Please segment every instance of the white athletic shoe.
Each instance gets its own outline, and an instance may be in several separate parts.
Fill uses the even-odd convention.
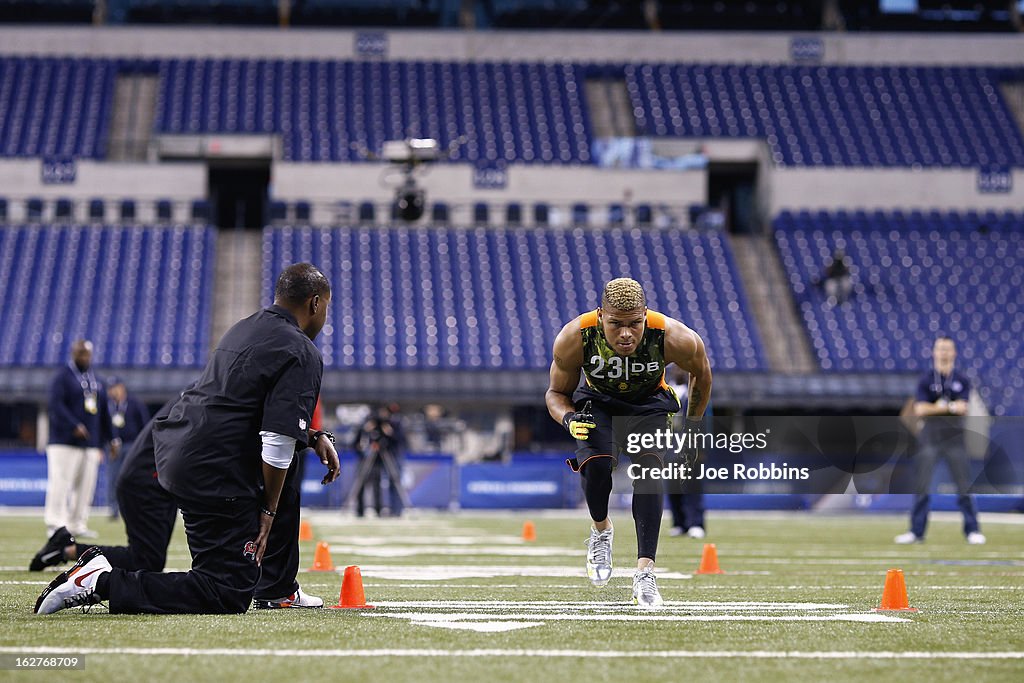
[[[88,607],[102,601],[95,591],[99,577],[113,568],[99,548],[94,546],[86,550],[69,570],[62,573],[49,584],[39,597],[34,610],[35,614],[51,614],[60,610],[77,606]]]
[[[686,532],[682,527],[678,526],[672,526],[668,534],[673,537],[683,536]]]
[[[272,600],[254,600],[255,609],[301,608],[310,608],[314,609],[324,607],[324,602],[322,598],[305,594],[300,587],[295,593],[283,598]]]
[[[966,540],[968,544],[977,545],[985,544],[987,540],[983,534],[979,532],[972,532],[967,535]]]
[[[634,575],[633,580],[633,603],[642,608],[652,609],[657,608],[663,605],[663,600],[658,589],[654,570],[653,566],[649,566],[642,570],[638,570]]]
[[[897,544],[906,544],[923,543],[924,539],[909,531],[895,537],[893,541]]]
[[[704,539],[706,535],[704,528],[699,526],[692,526],[687,531],[687,536],[694,539]]]
[[[586,563],[587,576],[594,586],[605,586],[610,580],[612,573],[612,547],[614,530],[610,527],[601,533],[592,527],[590,537],[587,542],[588,548]]]

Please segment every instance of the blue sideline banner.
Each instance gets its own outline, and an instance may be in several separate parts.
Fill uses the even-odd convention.
[[[537,460],[528,464],[521,461],[508,464],[471,464],[460,467],[459,503],[462,508],[480,509],[495,508],[555,508],[574,507],[578,499],[575,493],[579,489],[578,478],[565,464],[563,460]]]

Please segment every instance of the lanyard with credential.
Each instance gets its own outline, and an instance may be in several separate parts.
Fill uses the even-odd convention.
[[[952,368],[948,375],[944,378],[938,371],[933,369],[933,372],[935,383],[940,389],[940,398],[944,399],[948,401],[952,399],[951,390],[947,391],[946,382],[952,380],[954,371]]]
[[[78,381],[83,391],[84,399],[84,408],[87,413],[95,415],[98,411],[97,397],[98,393],[99,385],[92,373],[87,370],[85,373],[79,372],[73,361],[68,364]]]

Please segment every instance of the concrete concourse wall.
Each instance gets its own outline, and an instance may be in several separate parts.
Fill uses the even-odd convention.
[[[1015,169],[1012,189],[1009,193],[987,194],[977,191],[977,169],[816,169],[787,167],[771,169],[768,202],[772,216],[784,209],[810,209],[827,210],[856,208],[885,210],[912,209],[950,211],[972,209],[983,210],[988,209],[1021,211],[1024,207],[1024,173]]]
[[[585,31],[558,31],[368,30],[184,27],[63,27],[15,26],[0,28],[0,50],[3,54],[44,55],[64,54],[99,57],[230,57],[319,59],[357,59],[356,37],[370,33],[385,37],[388,59],[435,59],[465,61],[565,61],[596,62],[685,61],[709,63],[791,62],[790,47],[792,38],[820,38],[823,48],[822,63],[877,64],[881,63],[1021,65],[1024,61],[1024,35],[962,35],[805,33]]]

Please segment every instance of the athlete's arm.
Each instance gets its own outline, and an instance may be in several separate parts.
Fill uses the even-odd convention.
[[[677,320],[666,318],[665,359],[667,363],[674,363],[681,369],[690,375],[688,400],[686,417],[697,421],[703,416],[709,402],[712,385],[712,374],[704,343],[698,334]]]
[[[561,425],[567,413],[574,412],[575,408],[571,398],[580,381],[580,374],[583,363],[583,346],[579,322],[577,318],[564,326],[557,336],[553,346],[553,358],[549,374],[549,387],[545,395],[546,405],[552,418]]]

